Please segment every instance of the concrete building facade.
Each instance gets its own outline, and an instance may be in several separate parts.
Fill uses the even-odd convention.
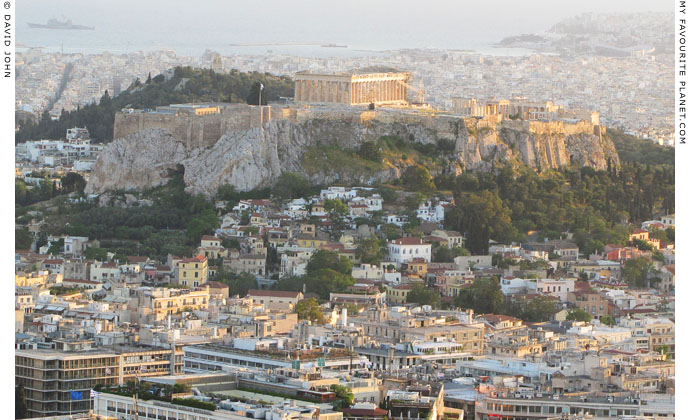
[[[72,352],[66,352],[54,350],[19,350],[15,352],[15,384],[23,384],[29,417],[63,415],[88,411],[90,407],[89,392],[97,385],[120,385],[137,377],[162,376],[170,373],[170,349],[147,347],[135,347],[115,348],[111,350],[96,350]],[[175,360],[175,373],[181,373],[183,368],[183,352],[176,349]],[[81,393],[82,400],[71,399],[71,392]]]

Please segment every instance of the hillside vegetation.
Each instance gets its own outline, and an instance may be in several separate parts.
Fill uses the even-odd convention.
[[[675,165],[675,149],[673,148],[660,146],[649,141],[640,139],[634,136],[626,134],[621,131],[614,129],[607,129],[607,135],[614,143],[621,162],[637,162],[643,164],[650,164],[654,165],[661,164],[666,164]]]
[[[115,113],[124,108],[153,108],[174,103],[213,102],[258,103],[258,84],[263,83],[262,103],[278,100],[280,97],[293,96],[293,81],[289,77],[257,72],[246,73],[235,70],[222,74],[209,69],[195,69],[188,67],[179,67],[174,69],[172,76],[167,78],[161,74],[142,82],[137,80],[126,90],[112,98],[107,90],[98,103],[90,104],[71,112],[63,112],[58,121],[52,121],[47,111],[37,124],[29,122],[15,134],[15,142],[47,138],[55,139],[64,137],[67,129],[75,126],[88,128],[94,142],[109,142],[112,138]]]

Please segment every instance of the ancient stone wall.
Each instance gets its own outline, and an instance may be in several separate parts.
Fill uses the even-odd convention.
[[[114,139],[124,138],[138,132],[151,129],[166,129],[177,139],[183,141],[188,148],[209,147],[213,145],[228,131],[241,131],[259,127],[262,118],[258,107],[241,104],[232,104],[222,108],[221,113],[201,116],[183,112],[175,114],[155,113],[116,113],[114,127]],[[271,118],[271,107],[262,107],[263,123],[270,122]]]
[[[265,122],[260,130],[258,107],[238,106],[221,114],[208,116],[149,114],[119,114],[117,122],[117,134],[128,136],[108,144],[100,156],[87,186],[87,193],[99,193],[117,188],[146,189],[166,182],[170,174],[184,167],[184,179],[189,193],[213,195],[219,186],[230,183],[242,191],[269,185],[284,172],[304,173],[302,157],[312,147],[319,145],[333,146],[352,151],[366,141],[375,141],[384,136],[398,136],[406,140],[428,144],[442,140],[452,141],[456,148],[450,163],[458,171],[472,170],[489,171],[509,162],[517,162],[541,170],[569,165],[584,166],[605,169],[608,163],[620,164],[613,142],[598,135],[604,129],[585,121],[576,122],[556,121],[546,122],[474,118],[391,109],[339,108],[265,107]],[[309,175],[309,180],[316,185],[347,179],[361,183],[373,178],[382,182],[398,177],[404,168],[391,164],[372,174],[353,174],[346,171],[339,172],[328,166]]]

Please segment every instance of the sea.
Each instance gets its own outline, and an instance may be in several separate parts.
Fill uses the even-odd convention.
[[[521,48],[507,48],[496,45],[501,39],[480,39],[442,45],[418,45],[414,46],[392,43],[387,45],[375,44],[351,44],[344,42],[333,42],[326,40],[319,42],[285,42],[281,39],[277,41],[266,40],[259,43],[246,42],[242,43],[217,40],[213,42],[186,39],[158,39],[132,38],[123,34],[99,28],[92,30],[64,30],[37,28],[31,28],[27,26],[17,30],[18,52],[33,48],[39,48],[47,52],[54,52],[92,54],[100,54],[106,51],[115,54],[124,54],[137,52],[164,51],[174,51],[177,55],[190,56],[199,56],[207,50],[212,50],[224,56],[253,55],[285,55],[309,58],[350,57],[385,55],[405,49],[440,50],[452,50],[491,56],[521,56],[533,54],[534,51]]]
[[[665,9],[670,0],[651,2],[647,0],[580,0],[576,2],[559,2],[557,7],[551,0],[473,2],[462,0],[294,0],[195,0],[23,0],[17,3],[17,44],[25,48],[41,47],[46,51],[72,53],[97,54],[106,51],[113,53],[130,53],[140,51],[171,50],[180,55],[198,56],[208,49],[226,56],[276,54],[310,57],[352,57],[387,53],[391,51],[406,49],[464,50],[487,55],[529,55],[530,50],[496,47],[503,37],[529,33],[538,34],[546,32],[554,23],[584,12],[617,12],[623,4],[626,11]],[[74,24],[94,26],[95,30],[66,30],[29,28],[28,23],[44,23],[53,18],[70,19]],[[321,47],[328,44],[347,45],[346,49]]]
[[[453,2],[444,9],[428,7],[416,2],[379,0],[375,2],[364,2],[359,0],[326,2],[314,1],[280,2],[273,0],[257,2],[224,2],[200,0],[190,7],[190,2],[149,0],[136,2],[125,0],[117,2],[102,0],[96,2],[53,0],[27,0],[19,4],[16,20],[19,51],[23,48],[41,48],[49,52],[96,54],[106,51],[117,54],[150,51],[172,50],[183,56],[199,56],[209,49],[224,56],[273,54],[320,58],[383,55],[396,50],[409,49],[462,50],[488,55],[527,55],[531,51],[494,46],[505,36],[522,33],[526,30],[546,30],[551,20],[546,20],[537,26],[529,19],[522,25],[515,25],[511,16],[503,20],[488,16],[478,18],[460,10]],[[50,18],[69,19],[76,25],[94,26],[96,30],[69,30],[30,28],[27,23],[46,23]],[[345,45],[345,48],[323,47],[330,44]],[[498,26],[491,29],[487,21]]]

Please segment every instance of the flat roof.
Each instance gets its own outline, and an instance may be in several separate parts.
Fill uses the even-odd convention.
[[[292,399],[273,396],[257,392],[253,392],[238,390],[228,390],[226,391],[214,391],[210,393],[232,397],[246,399],[262,400],[274,404],[281,405],[287,402],[292,402],[294,401],[297,406],[308,407],[318,407],[322,411],[327,410],[332,411],[332,404],[321,404],[299,400]]]

